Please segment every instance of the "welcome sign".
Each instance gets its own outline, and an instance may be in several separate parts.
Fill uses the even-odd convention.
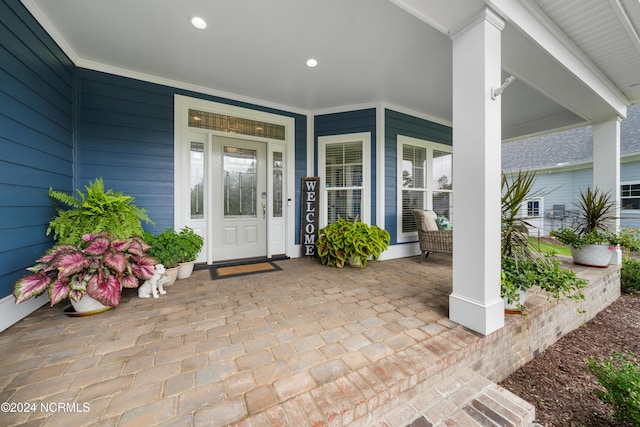
[[[319,226],[319,205],[320,177],[303,177],[302,180],[301,216],[301,256],[306,257],[312,257],[316,255],[315,243]]]

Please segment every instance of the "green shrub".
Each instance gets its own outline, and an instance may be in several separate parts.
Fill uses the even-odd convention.
[[[640,252],[640,238],[638,232],[635,228],[623,228],[618,234],[619,240],[619,244],[623,250],[630,252]]]
[[[598,381],[606,390],[596,389],[595,391],[599,399],[606,403],[614,403],[614,415],[617,420],[635,426],[640,425],[640,367],[637,360],[631,352],[624,354],[614,351],[612,356],[602,359],[597,363],[593,357],[588,359],[587,364],[588,368]]]
[[[625,256],[622,261],[621,274],[621,288],[623,292],[631,294],[640,294],[640,259],[633,259]]]

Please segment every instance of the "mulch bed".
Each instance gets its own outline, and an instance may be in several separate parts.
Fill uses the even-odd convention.
[[[609,357],[614,350],[621,352],[630,351],[640,358],[640,296],[624,295],[598,314],[589,322],[563,337],[555,344],[499,384],[532,404],[536,406],[536,422],[548,427],[569,426],[599,427],[606,426],[620,426],[612,417],[613,408],[601,402],[592,390],[600,386],[586,366],[587,359],[592,355],[598,360],[602,357]]]

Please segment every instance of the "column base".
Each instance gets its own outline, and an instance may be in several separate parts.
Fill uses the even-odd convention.
[[[449,298],[449,318],[453,321],[469,328],[484,335],[488,335],[495,331],[504,327],[504,303],[502,297],[487,304],[482,304],[478,301],[472,300],[452,293]]]

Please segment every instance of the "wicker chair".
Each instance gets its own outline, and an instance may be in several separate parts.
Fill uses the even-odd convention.
[[[413,212],[417,227],[421,254],[421,262],[432,252],[437,252],[452,253],[453,240],[452,235],[452,230],[439,230],[437,224],[437,216],[434,211],[426,210],[421,210],[415,209]]]

